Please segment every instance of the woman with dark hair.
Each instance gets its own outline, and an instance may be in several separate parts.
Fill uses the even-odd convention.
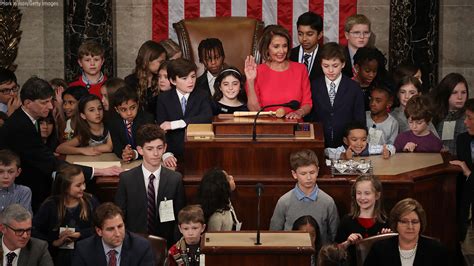
[[[467,81],[461,74],[455,73],[451,73],[444,77],[437,87],[432,90],[434,105],[436,112],[434,112],[433,122],[439,135],[443,141],[444,148],[448,149],[451,154],[456,154],[456,139],[459,134],[466,132],[466,128],[464,124],[465,114],[465,103],[469,97],[469,91]]]
[[[198,199],[199,203],[203,209],[208,231],[223,231],[240,230],[241,224],[238,220],[230,200],[230,194],[235,188],[235,183],[233,177],[221,169],[213,169],[204,174],[198,189]]]
[[[311,238],[311,240],[315,249],[315,253],[311,258],[311,265],[316,266],[317,256],[321,248],[320,234],[320,230],[319,226],[317,222],[312,216],[308,215],[305,216],[302,216],[297,219],[293,224],[292,230],[295,231],[304,231],[309,233]]]
[[[392,230],[399,235],[378,242],[372,247],[364,263],[367,266],[397,266],[401,265],[426,266],[444,266],[451,265],[447,250],[440,242],[421,235],[427,225],[427,220],[425,211],[419,202],[411,198],[407,198],[398,202],[393,208],[390,213],[390,225]]]

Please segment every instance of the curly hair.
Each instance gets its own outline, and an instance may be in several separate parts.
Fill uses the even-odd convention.
[[[198,189],[198,201],[204,211],[204,215],[206,223],[207,223],[211,215],[217,211],[224,211],[230,209],[230,198],[231,192],[230,185],[228,181],[227,176],[222,169],[215,168],[210,170],[204,174]]]

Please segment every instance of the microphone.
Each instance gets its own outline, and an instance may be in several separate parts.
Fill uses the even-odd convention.
[[[259,245],[263,244],[260,242],[260,199],[264,189],[263,189],[264,187],[262,183],[257,183],[256,186],[256,191],[258,200],[257,203],[257,233],[255,245]]]
[[[291,101],[286,103],[280,104],[274,104],[265,106],[260,109],[255,116],[252,131],[252,140],[255,141],[256,141],[256,128],[257,120],[259,116],[260,112],[261,112],[265,109],[270,107],[274,107],[278,106],[287,107],[293,110],[297,110],[300,106],[300,102],[299,102],[295,100],[291,100]]]

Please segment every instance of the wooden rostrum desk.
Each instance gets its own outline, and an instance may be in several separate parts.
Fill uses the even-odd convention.
[[[256,194],[255,185],[260,181],[264,186],[261,203],[261,230],[269,229],[270,219],[279,197],[295,186],[295,181],[292,177],[289,164],[289,153],[302,149],[312,149],[317,153],[321,166],[317,182],[319,187],[334,198],[341,218],[350,211],[350,190],[356,176],[331,176],[329,168],[324,165],[323,154],[324,144],[320,125],[314,124],[314,139],[258,139],[255,143],[248,139],[214,139],[195,141],[185,141],[185,159],[179,162],[184,182],[187,203],[196,203],[197,189],[203,174],[212,167],[220,167],[234,176],[237,187],[232,194],[232,202],[239,219],[243,224],[242,230],[256,230]],[[374,174],[378,176],[383,184],[383,194],[385,209],[388,213],[395,203],[404,198],[409,197],[417,199],[423,206],[427,214],[428,221],[425,235],[438,238],[453,252],[456,244],[456,177],[460,169],[450,165],[447,156],[441,154],[397,153],[388,160],[384,160],[379,156],[370,156],[374,166]],[[118,181],[118,177],[98,177],[96,181],[96,194],[101,201],[113,201]],[[128,163],[124,167],[131,167]]]

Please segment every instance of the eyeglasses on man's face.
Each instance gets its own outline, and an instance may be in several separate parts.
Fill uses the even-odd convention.
[[[31,235],[32,229],[32,227],[24,229],[14,228],[7,224],[4,224],[5,226],[14,232],[16,236],[22,236],[26,233],[27,235]]]
[[[367,38],[371,36],[371,32],[369,31],[363,31],[365,32],[359,31],[352,31],[348,33],[353,37],[363,38]]]
[[[0,89],[0,93],[4,95],[9,95],[7,94],[15,93],[19,91],[19,87],[17,84],[15,87],[11,88]]]

